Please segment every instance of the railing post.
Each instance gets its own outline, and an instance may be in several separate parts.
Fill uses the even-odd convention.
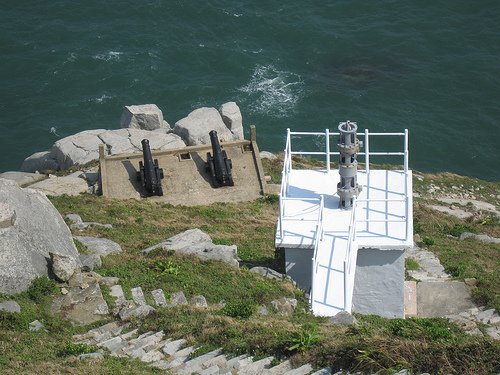
[[[280,193],[279,201],[280,217],[279,217],[280,235],[280,239],[283,239],[283,217],[284,213],[283,204],[283,200],[281,195]]]
[[[405,175],[408,171],[409,151],[408,148],[408,129],[405,129],[404,142],[404,167]]]
[[[409,210],[408,187],[408,170],[409,166],[408,164],[409,160],[408,139],[408,129],[405,129],[404,142],[404,167],[405,189],[405,200],[406,198],[405,207],[406,229],[405,237],[405,241],[408,241],[409,231]]]
[[[314,268],[315,262],[314,258],[311,258],[311,286],[310,295],[309,295],[311,310],[312,308],[313,304],[313,300],[314,282]]]
[[[326,168],[328,174],[330,171],[330,138],[329,129],[326,129],[325,131],[326,143]]]
[[[343,264],[344,276],[343,274],[344,280],[344,309],[346,312],[347,308],[347,278],[346,273],[347,269],[346,265],[346,261],[344,260]]]
[[[369,172],[369,134],[368,129],[365,129],[365,166],[365,170],[368,175]]]

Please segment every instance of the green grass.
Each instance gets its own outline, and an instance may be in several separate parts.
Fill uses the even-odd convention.
[[[198,228],[208,233],[217,244],[238,245],[238,254],[246,264],[268,266],[280,270],[283,266],[282,254],[274,249],[274,234],[278,208],[277,196],[263,197],[253,202],[192,207],[182,207],[136,200],[121,201],[88,195],[76,197],[52,197],[52,201],[61,214],[78,213],[84,220],[112,224],[113,228],[89,228],[77,234],[106,237],[119,243],[125,252],[104,258],[99,274],[119,277],[126,294],[133,287],[141,285],[147,296],[152,289],[161,288],[169,295],[182,289],[188,298],[200,294],[205,296],[210,306],[206,309],[187,306],[160,308],[143,322],[135,322],[141,332],[161,329],[170,338],[184,338],[200,347],[194,355],[200,355],[219,347],[232,354],[249,353],[259,358],[270,354],[280,359],[290,358],[295,365],[309,362],[316,366],[330,366],[336,371],[340,369],[373,373],[388,374],[406,368],[415,372],[475,374],[500,372],[500,344],[488,338],[467,336],[455,325],[444,319],[398,319],[390,320],[375,316],[357,316],[360,324],[356,326],[338,326],[330,324],[327,319],[310,315],[304,294],[287,282],[269,280],[248,271],[246,266],[236,269],[220,262],[203,262],[194,257],[178,256],[158,250],[145,255],[142,250],[184,230]],[[40,278],[29,291],[12,297],[22,305],[22,314],[0,313],[0,374],[117,373],[144,374],[155,373],[153,369],[135,360],[106,357],[104,361],[93,364],[75,361],[74,356],[94,348],[76,346],[71,343],[71,335],[83,332],[94,326],[75,327],[49,314],[50,301],[55,291],[53,282]],[[447,270],[456,278],[474,277],[479,281],[474,293],[475,302],[500,309],[499,246],[470,239],[459,241],[457,237],[465,231],[500,236],[498,220],[482,215],[467,221],[456,219],[426,208],[425,204],[434,198],[425,195],[430,182],[446,190],[457,184],[474,191],[477,196],[495,205],[499,184],[479,181],[449,174],[425,175],[424,181],[415,180],[415,189],[423,194],[414,204],[414,227],[425,245],[437,255]],[[272,311],[270,301],[282,297],[298,297],[298,307],[292,316],[279,316]],[[263,166],[273,182],[280,183],[282,161],[265,161]],[[313,159],[294,158],[294,168],[324,168],[324,162]],[[28,323],[36,319],[42,321],[48,331],[28,332]],[[257,315],[257,306],[265,303],[270,313],[266,316]],[[418,263],[409,258],[405,262],[407,270],[419,268]],[[104,287],[103,296],[110,303],[109,289]],[[222,299],[226,302],[226,308],[215,307]]]
[[[409,257],[405,259],[405,267],[406,271],[415,270],[419,270],[420,268],[420,267],[417,261],[412,258],[409,258]]]

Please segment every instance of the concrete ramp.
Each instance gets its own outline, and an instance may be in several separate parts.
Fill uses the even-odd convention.
[[[260,158],[259,151],[255,138],[255,128],[251,126],[251,140],[246,140],[221,143],[221,147],[232,161],[234,186],[214,188],[209,175],[204,166],[207,159],[207,152],[212,152],[211,145],[190,146],[182,148],[163,151],[153,152],[153,158],[158,159],[159,165],[163,170],[165,177],[162,181],[163,197],[156,196],[147,198],[156,201],[165,202],[175,205],[184,205],[188,206],[205,205],[217,202],[232,202],[251,201],[266,193],[266,184]],[[136,176],[139,169],[139,161],[143,160],[143,153],[126,154],[110,156],[105,155],[104,147],[100,147],[101,191],[103,196],[121,199],[140,198],[145,194]]]

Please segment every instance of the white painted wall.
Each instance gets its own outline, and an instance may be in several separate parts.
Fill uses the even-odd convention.
[[[353,312],[365,314],[374,314],[390,318],[404,318],[404,277],[405,279],[404,249],[396,250],[364,249],[359,249],[358,254],[354,285],[353,300]]]

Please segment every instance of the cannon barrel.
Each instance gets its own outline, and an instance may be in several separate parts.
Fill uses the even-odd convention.
[[[226,151],[221,148],[217,134],[216,130],[212,130],[209,134],[211,142],[212,148],[212,154],[207,153],[207,160],[206,167],[207,171],[209,171],[212,178],[213,185],[216,187],[223,186],[233,186],[234,184],[232,176],[232,164],[231,160],[227,158]]]
[[[141,181],[141,184],[145,191],[147,196],[157,195],[162,197],[163,193],[161,184],[161,180],[164,176],[163,171],[159,166],[157,159],[153,159],[148,139],[143,139],[141,142],[143,150],[143,161],[139,162],[139,172],[137,172],[137,179]]]

